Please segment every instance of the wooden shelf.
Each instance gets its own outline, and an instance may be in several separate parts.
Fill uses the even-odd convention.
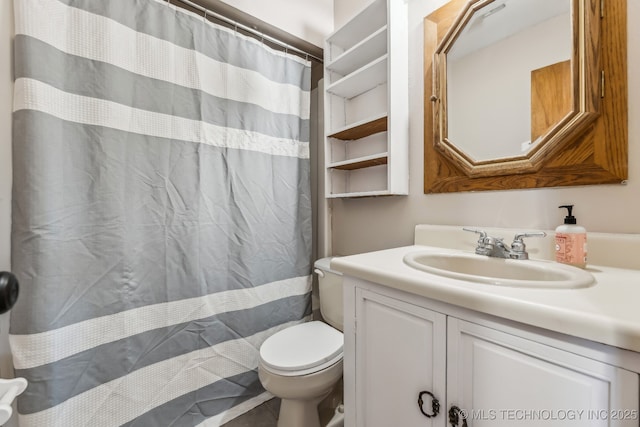
[[[387,131],[387,114],[383,116],[365,120],[346,127],[335,132],[327,137],[348,141],[362,138],[381,132]]]
[[[386,25],[369,36],[339,56],[333,61],[326,65],[326,68],[343,76],[351,73],[382,56],[387,52],[387,27]]]
[[[371,89],[386,82],[387,80],[387,65],[388,53],[383,56],[378,58],[372,62],[332,84],[326,90],[330,93],[342,97],[346,99],[350,99]]]
[[[375,190],[377,191],[354,192],[330,194],[325,197],[330,198],[346,198],[344,197],[353,198],[363,197],[382,196],[388,196],[393,195],[387,190]]]
[[[388,154],[386,151],[385,153],[381,153],[343,161],[331,163],[328,168],[334,169],[345,170],[353,170],[371,167],[381,165],[386,165],[388,161]]]

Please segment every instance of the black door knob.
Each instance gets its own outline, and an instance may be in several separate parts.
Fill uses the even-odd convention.
[[[17,278],[11,272],[0,272],[0,315],[8,311],[13,307],[16,302],[18,298],[19,290],[19,284]]]

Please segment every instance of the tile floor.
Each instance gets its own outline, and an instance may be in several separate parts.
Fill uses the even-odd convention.
[[[276,427],[278,414],[280,405],[280,399],[276,398],[273,398],[235,419],[225,424],[224,427]]]

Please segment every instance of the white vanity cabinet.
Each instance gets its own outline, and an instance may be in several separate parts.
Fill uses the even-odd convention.
[[[447,395],[448,407],[453,404],[467,411],[469,425],[480,426],[604,426],[638,426],[638,374],[627,370],[531,340],[449,316],[447,320]]]
[[[434,426],[443,427],[451,425],[448,414],[452,406],[457,406],[466,414],[468,427],[499,426],[582,426],[637,427],[639,423],[639,364],[630,351],[619,357],[620,350],[583,340],[568,338],[567,342],[551,333],[410,294],[345,275],[345,398],[347,427]],[[424,391],[431,393],[440,401],[439,414],[431,419],[423,415],[418,405],[419,394]],[[423,410],[429,415],[432,411],[431,397],[423,393]]]
[[[441,426],[442,416],[429,419],[418,410],[417,402],[420,392],[428,391],[438,398],[445,395],[446,347],[440,344],[446,343],[446,316],[442,314],[361,288],[356,288],[355,315],[357,330],[355,337],[355,352],[357,359],[355,363],[356,410],[357,426]],[[431,398],[423,394],[424,408],[431,415]]]

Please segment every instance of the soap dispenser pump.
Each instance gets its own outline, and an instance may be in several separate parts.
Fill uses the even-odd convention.
[[[586,268],[587,252],[587,239],[586,230],[584,227],[577,225],[576,217],[572,215],[573,205],[562,205],[558,207],[568,209],[568,214],[564,219],[564,224],[557,227],[555,231],[556,232],[555,239],[556,261],[567,264],[583,268]]]

